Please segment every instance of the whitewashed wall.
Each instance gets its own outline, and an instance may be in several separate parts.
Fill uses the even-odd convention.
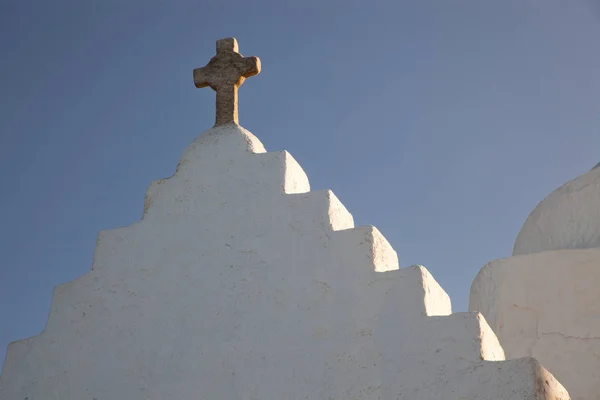
[[[600,400],[600,249],[551,251],[493,261],[483,267],[471,285],[470,310],[482,312],[499,339],[508,359],[530,356],[539,360],[564,385],[574,400]]]
[[[310,192],[306,174],[287,152],[266,153],[257,138],[241,128],[232,125],[208,130],[186,149],[174,177],[153,182],[146,197],[143,220],[133,226],[100,232],[91,272],[56,288],[47,325],[41,335],[10,344],[0,380],[0,400],[14,400],[283,399],[511,399],[568,399],[566,391],[532,358],[506,362],[498,341],[480,313],[451,314],[449,298],[423,266],[398,269],[398,256],[383,236],[373,226],[354,227],[352,216],[330,191]]]

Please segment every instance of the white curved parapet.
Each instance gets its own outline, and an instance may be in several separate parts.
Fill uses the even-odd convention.
[[[514,244],[513,255],[520,255],[546,251],[569,249],[582,249],[600,247],[600,168],[595,168],[585,174],[565,184],[557,189],[536,206],[528,218],[520,231]]]
[[[563,383],[574,400],[600,400],[600,291],[598,287],[600,280],[600,249],[550,251],[493,261],[482,268],[472,284],[469,309],[483,314],[498,337],[508,359],[529,356],[536,358]]]
[[[5,400],[292,399],[463,399],[482,400],[569,399],[565,389],[532,358],[505,362],[503,350],[483,317],[477,313],[451,314],[450,298],[422,266],[399,269],[397,254],[380,232],[372,226],[355,227],[352,216],[330,190],[310,192],[306,174],[287,152],[267,153],[256,137],[237,125],[225,125],[207,131],[187,148],[173,177],[154,182],[147,191],[143,220],[128,227],[100,232],[91,272],[55,289],[48,321],[41,335],[10,344],[0,380],[0,399]]]

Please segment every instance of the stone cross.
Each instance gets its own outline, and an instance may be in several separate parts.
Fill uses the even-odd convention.
[[[233,123],[238,124],[238,87],[241,86],[246,78],[256,75],[260,72],[261,66],[259,58],[255,57],[244,57],[238,53],[238,44],[235,38],[225,38],[217,41],[216,46],[217,53],[209,62],[205,67],[194,69],[193,74],[195,86],[198,88],[203,88],[209,86],[216,91],[216,119],[215,126],[223,125],[229,123]]]

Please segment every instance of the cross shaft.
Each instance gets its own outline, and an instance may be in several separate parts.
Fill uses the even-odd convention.
[[[256,75],[260,72],[261,64],[258,57],[243,57],[238,51],[238,45],[235,38],[225,38],[217,41],[216,49],[217,53],[209,62],[205,67],[198,68],[194,69],[193,74],[195,86],[198,88],[210,87],[216,91],[216,119],[215,126],[231,123],[239,124],[238,109],[238,88],[242,85],[246,78]]]

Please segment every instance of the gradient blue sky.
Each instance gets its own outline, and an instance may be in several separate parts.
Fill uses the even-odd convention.
[[[274,1],[95,0],[85,1],[0,0],[0,343],[0,362],[9,342],[40,333],[46,323],[53,286],[74,279],[90,269],[97,231],[131,224],[141,217],[144,193],[151,180],[171,175],[185,146],[214,123],[214,92],[194,89],[191,69],[205,65],[214,52],[216,38],[236,36],[243,55],[257,55],[262,59],[263,73],[246,81],[240,92],[240,122],[262,140],[268,150],[288,150],[303,166],[315,189],[331,188],[353,214],[358,225],[373,224],[379,228],[399,253],[401,265],[424,264],[452,297],[455,311],[466,311],[471,280],[488,260],[510,256],[515,235],[534,206],[556,187],[600,162],[600,2],[589,0],[554,0]]]

